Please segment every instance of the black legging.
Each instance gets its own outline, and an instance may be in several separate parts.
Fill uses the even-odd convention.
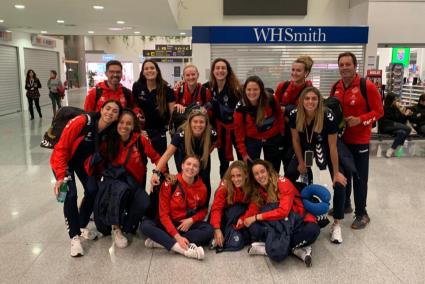
[[[42,117],[41,109],[39,103],[39,98],[35,98],[27,97],[28,101],[29,113],[30,111],[31,119],[35,118],[34,117],[34,115],[33,102],[34,102],[38,113],[40,118]]]

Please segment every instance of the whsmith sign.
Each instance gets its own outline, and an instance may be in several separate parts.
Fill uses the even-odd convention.
[[[192,28],[192,43],[229,44],[320,44],[366,44],[368,41],[368,27],[335,27],[319,26],[301,27],[289,26],[285,27],[279,26],[257,26],[253,27],[239,26],[202,27],[196,26]]]

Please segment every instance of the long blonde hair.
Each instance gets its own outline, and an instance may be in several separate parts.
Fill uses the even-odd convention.
[[[207,111],[202,107],[199,109],[195,109],[191,111],[186,122],[184,123],[182,127],[184,131],[185,153],[187,155],[197,155],[194,151],[193,146],[195,138],[191,126],[191,122],[194,117],[200,116],[204,118],[206,125],[205,129],[200,139],[200,142],[202,146],[202,156],[198,158],[200,158],[201,164],[201,168],[205,169],[207,166],[211,148],[211,127],[208,116]]]
[[[265,203],[269,203],[278,202],[279,200],[278,181],[279,177],[278,173],[274,169],[271,163],[267,161],[259,159],[253,160],[250,170],[250,179],[252,187],[252,196],[251,201],[257,205],[258,207],[262,207]],[[264,166],[269,176],[269,181],[267,185],[264,189],[266,191],[268,198],[267,200],[264,200],[260,193],[260,189],[262,186],[256,181],[252,171],[253,167],[257,165],[261,165]]]
[[[315,112],[314,119],[313,131],[317,133],[321,133],[323,128],[324,120],[324,107],[323,98],[320,93],[318,89],[314,87],[306,87],[302,92],[299,99],[299,103],[297,107],[296,128],[297,132],[304,132],[306,124],[306,112],[304,106],[304,102],[305,98],[308,93],[313,92],[318,98],[318,104],[317,108]]]
[[[232,163],[226,171],[223,177],[223,181],[225,186],[226,186],[227,192],[227,196],[226,198],[227,204],[232,205],[233,203],[234,194],[235,192],[233,183],[231,179],[231,171],[236,168],[240,170],[242,170],[241,171],[245,177],[245,181],[242,187],[242,190],[244,194],[244,202],[248,202],[250,198],[251,190],[251,186],[250,188],[248,169],[246,163],[242,161],[238,160]]]

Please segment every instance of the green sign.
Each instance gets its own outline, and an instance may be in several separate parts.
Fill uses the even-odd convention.
[[[404,67],[408,67],[409,66],[410,56],[410,48],[392,48],[392,59],[391,63],[400,63],[404,65]]]

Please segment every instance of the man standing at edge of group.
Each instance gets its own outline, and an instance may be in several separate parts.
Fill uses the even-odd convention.
[[[98,83],[94,88],[90,89],[86,97],[84,107],[85,112],[95,112],[99,111],[101,107],[106,101],[111,100],[115,100],[119,102],[123,108],[132,108],[132,100],[131,91],[125,87],[120,83],[122,76],[122,65],[120,61],[115,60],[111,60],[106,63],[106,70],[105,75],[107,76],[107,80]]]
[[[332,95],[336,96],[341,104],[346,125],[345,131],[343,135],[343,141],[352,153],[357,171],[357,175],[352,175],[355,206],[355,219],[351,226],[354,229],[363,229],[370,221],[366,208],[369,168],[369,146],[372,127],[373,123],[383,116],[383,107],[380,95],[374,84],[370,81],[366,79],[366,93],[364,97],[361,92],[361,77],[356,73],[357,63],[356,56],[350,52],[345,52],[338,55],[338,63],[341,79],[335,85],[335,91]],[[347,174],[347,189],[351,188],[351,177]]]

